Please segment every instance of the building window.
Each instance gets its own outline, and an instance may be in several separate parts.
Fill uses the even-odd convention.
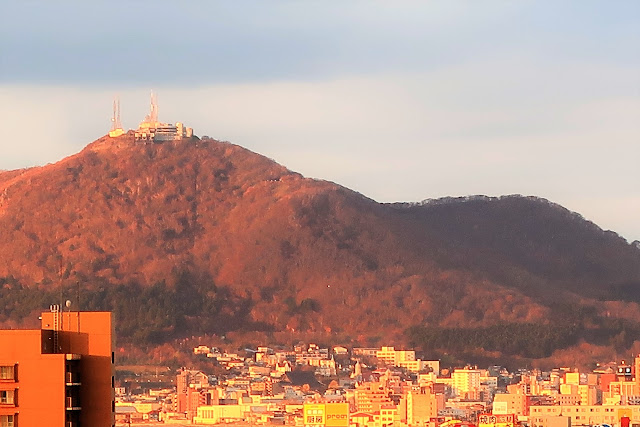
[[[0,427],[15,427],[14,419],[14,415],[0,415]]]
[[[0,390],[0,404],[13,404],[14,402],[14,391],[12,390]]]
[[[0,366],[0,380],[14,380],[15,376],[15,367],[13,366]]]

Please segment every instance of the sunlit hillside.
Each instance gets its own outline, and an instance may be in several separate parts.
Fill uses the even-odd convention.
[[[116,310],[120,340],[156,343],[195,334],[256,330],[274,337],[284,333],[304,337],[306,333],[365,343],[388,342],[464,352],[484,347],[517,356],[547,357],[555,350],[583,341],[626,348],[633,344],[632,332],[640,327],[640,250],[623,239],[544,199],[516,196],[496,198],[475,197],[434,201],[420,204],[381,204],[334,183],[304,178],[269,159],[230,143],[198,138],[159,144],[136,144],[131,135],[99,139],[74,156],[45,167],[0,173],[0,279],[3,302],[0,321],[17,325],[35,310],[49,305],[60,293],[75,298],[79,286],[80,308],[106,308]],[[544,349],[516,347],[482,338],[482,334],[515,322],[520,324],[519,335],[541,342]],[[455,343],[432,328],[436,325],[460,337]],[[570,339],[559,340],[549,325],[559,325]]]

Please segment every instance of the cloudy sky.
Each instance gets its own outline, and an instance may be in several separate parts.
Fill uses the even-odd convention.
[[[134,128],[147,112],[149,91],[158,93],[160,120],[186,122],[199,134],[230,141],[272,158],[306,176],[334,181],[382,202],[414,201],[445,196],[523,194],[548,198],[631,240],[640,239],[640,6],[639,0],[435,1],[160,1],[0,1],[0,116],[4,125],[0,146],[0,170],[54,163],[108,132],[113,95],[120,94],[124,127]]]

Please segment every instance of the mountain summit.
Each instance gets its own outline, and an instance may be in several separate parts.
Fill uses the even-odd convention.
[[[540,198],[518,196],[449,198],[415,204],[381,204],[337,184],[302,177],[269,159],[229,143],[195,137],[160,143],[140,143],[131,132],[115,138],[102,137],[71,157],[43,167],[0,173],[0,277],[6,288],[37,289],[46,292],[79,284],[84,293],[130,288],[142,292],[161,285],[167,292],[185,284],[198,302],[216,294],[216,308],[201,305],[198,313],[182,313],[184,330],[167,328],[163,339],[191,333],[193,324],[208,325],[214,333],[219,323],[203,321],[210,311],[234,319],[235,325],[227,323],[225,329],[256,327],[269,332],[310,333],[369,339],[383,337],[399,343],[421,342],[432,327],[466,330],[516,323],[548,325],[555,321],[597,329],[607,327],[602,319],[619,318],[627,329],[640,319],[640,250],[612,232],[604,231],[579,215]],[[584,340],[596,334],[575,336]]]

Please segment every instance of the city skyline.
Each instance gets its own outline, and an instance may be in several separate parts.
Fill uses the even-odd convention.
[[[89,5],[71,2],[60,5],[32,2],[10,4],[0,32],[0,113],[10,125],[1,143],[0,171],[52,163],[76,152],[108,131],[113,94],[121,95],[123,127],[135,129],[146,113],[150,89],[158,94],[161,120],[171,122],[184,121],[198,134],[232,142],[266,156],[306,176],[333,181],[381,202],[412,201],[449,196],[522,194],[543,197],[575,211],[602,227],[619,233],[629,241],[640,240],[638,172],[640,95],[639,4],[630,1],[594,2],[521,2],[517,4],[445,2],[392,5],[381,3],[270,3],[248,2],[175,5],[171,2],[153,2],[156,27],[130,24],[150,10],[151,3],[96,2]]]

